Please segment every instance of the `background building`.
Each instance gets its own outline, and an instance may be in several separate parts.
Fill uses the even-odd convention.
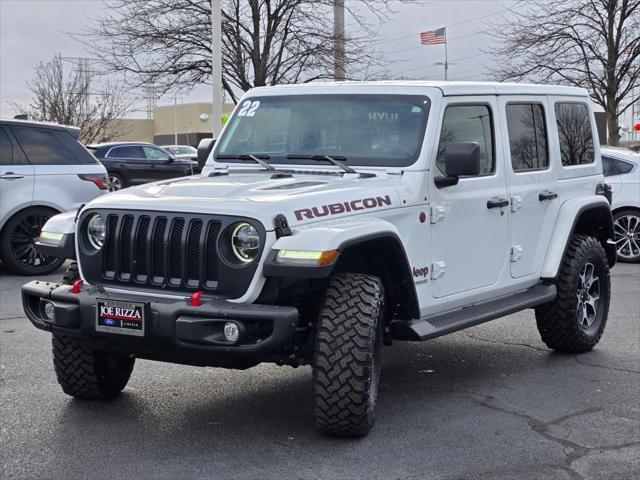
[[[212,121],[211,117],[212,103],[188,103],[156,107],[153,111],[153,119],[131,119],[119,120],[125,125],[122,129],[125,133],[112,140],[116,141],[139,141],[153,143],[160,145],[171,145],[176,144],[197,146],[201,138],[212,138]],[[228,115],[233,111],[234,104],[229,103],[223,105],[223,114]],[[209,116],[206,122],[202,122],[200,118],[203,113]]]

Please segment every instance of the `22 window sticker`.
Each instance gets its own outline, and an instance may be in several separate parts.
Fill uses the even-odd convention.
[[[260,100],[252,101],[249,100],[244,102],[238,112],[237,116],[244,116],[253,117],[260,105]]]

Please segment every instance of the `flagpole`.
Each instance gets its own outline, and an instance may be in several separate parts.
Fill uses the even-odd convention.
[[[444,42],[445,49],[445,53],[444,72],[444,80],[447,81],[448,79],[448,60],[447,41],[447,37],[446,26],[445,29],[445,44]]]

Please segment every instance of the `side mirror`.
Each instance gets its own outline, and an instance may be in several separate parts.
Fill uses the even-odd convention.
[[[210,154],[215,143],[215,139],[211,138],[207,138],[200,140],[197,149],[197,158],[198,166],[200,170],[204,167]]]
[[[171,163],[175,161],[175,157],[174,157],[170,155],[169,156],[167,160],[167,163]]]
[[[478,143],[474,142],[461,142],[457,143],[450,143],[445,146],[445,170],[446,176],[434,178],[435,184],[439,188],[456,185],[459,181],[459,177],[468,176],[476,176],[480,174],[480,148]]]

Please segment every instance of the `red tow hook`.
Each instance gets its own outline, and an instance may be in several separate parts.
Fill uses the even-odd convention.
[[[81,288],[84,282],[80,279],[73,282],[71,292],[73,294],[78,294],[81,292]]]
[[[201,305],[201,301],[202,291],[196,291],[191,297],[191,306],[196,307],[202,306]]]

